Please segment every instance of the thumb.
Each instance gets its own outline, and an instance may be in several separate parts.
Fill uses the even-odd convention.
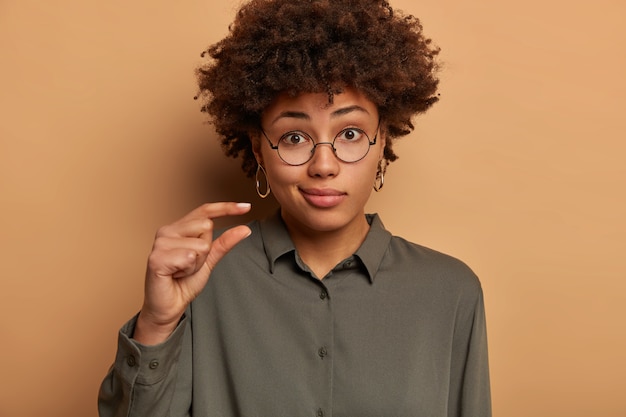
[[[212,271],[217,264],[223,257],[227,253],[236,245],[252,233],[249,227],[244,225],[231,228],[226,231],[216,239],[213,241],[205,262],[206,266]]]

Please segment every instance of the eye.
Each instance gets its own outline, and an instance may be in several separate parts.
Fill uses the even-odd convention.
[[[337,135],[336,139],[341,141],[348,142],[356,142],[364,138],[365,136],[364,132],[357,128],[347,128],[342,131]]]
[[[287,146],[293,146],[306,144],[310,142],[310,138],[306,134],[296,131],[292,131],[294,132],[289,132],[283,135],[280,139],[280,144]]]

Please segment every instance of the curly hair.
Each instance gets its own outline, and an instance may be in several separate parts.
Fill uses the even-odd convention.
[[[388,162],[398,159],[392,148],[392,140],[408,134],[413,130],[412,117],[425,111],[438,100],[437,93],[438,79],[436,75],[439,66],[436,59],[439,51],[423,33],[420,21],[415,17],[393,9],[388,2],[380,0],[252,0],[241,7],[225,38],[210,47],[201,56],[208,55],[209,62],[197,69],[199,92],[197,97],[203,99],[202,111],[208,113],[221,140],[224,152],[231,157],[242,156],[242,168],[249,177],[257,170],[249,134],[259,131],[262,112],[277,95],[284,93],[294,96],[303,93],[326,92],[332,104],[333,97],[347,87],[356,88],[377,106],[387,138],[384,159]]]

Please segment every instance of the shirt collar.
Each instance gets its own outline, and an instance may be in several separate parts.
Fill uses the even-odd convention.
[[[386,230],[382,222],[377,214],[367,214],[366,217],[369,224],[370,228],[363,243],[357,250],[355,255],[362,263],[367,271],[370,280],[372,283],[379,268],[383,258],[387,250],[392,236],[390,232]],[[288,233],[278,210],[275,214],[261,221],[259,225],[265,251],[269,264],[270,272],[273,273],[276,260],[287,253],[295,251],[295,247]]]
[[[269,262],[270,273],[274,273],[274,266],[277,259],[287,253],[295,251],[295,247],[290,237],[280,214],[280,209],[272,215],[260,221],[259,225],[262,239],[266,255]]]
[[[390,243],[392,236],[390,232],[386,230],[378,214],[366,214],[367,219],[370,224],[370,228],[363,243],[357,250],[355,254],[361,261],[367,270],[371,282],[373,282],[375,276],[378,271],[383,258],[386,253]]]

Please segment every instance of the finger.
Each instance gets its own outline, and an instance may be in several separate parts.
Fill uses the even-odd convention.
[[[197,268],[197,254],[195,250],[184,248],[175,248],[168,250],[154,251],[150,256],[148,260],[148,267],[152,274],[157,277],[186,276],[194,273]]]
[[[249,203],[208,203],[199,207],[174,223],[159,228],[156,234],[157,238],[166,236],[173,237],[201,237],[205,240],[210,243],[212,239],[212,235],[214,224],[211,218],[227,215],[238,215],[243,214],[250,210],[251,206]]]
[[[206,264],[211,271],[221,259],[227,253],[237,244],[251,234],[251,229],[247,226],[242,225],[231,228],[226,231],[215,240],[214,240],[206,259]]]
[[[167,237],[171,238],[184,237],[199,237],[203,235],[211,235],[214,227],[214,224],[212,220],[207,218],[193,218],[195,219],[180,220],[172,224],[161,227],[157,232],[156,238]]]
[[[206,203],[195,209],[182,218],[181,221],[184,221],[199,218],[207,218],[211,219],[231,215],[239,215],[244,214],[250,210],[252,204],[248,203],[222,202],[216,203]]]
[[[200,215],[206,216],[210,219],[218,217],[234,215],[241,215],[247,213],[251,208],[251,203],[243,203],[223,202],[221,203],[209,203],[202,206],[198,209]],[[211,220],[210,226],[211,228],[198,236],[203,239],[212,245],[213,243],[213,223]],[[240,238],[235,244],[240,240],[244,238]],[[201,262],[205,262],[203,258]],[[228,250],[232,248],[231,246]]]
[[[179,237],[160,237],[155,240],[153,251],[160,252],[164,252],[176,249],[188,249],[196,252],[199,256],[206,255],[210,249],[211,243],[201,238]]]

